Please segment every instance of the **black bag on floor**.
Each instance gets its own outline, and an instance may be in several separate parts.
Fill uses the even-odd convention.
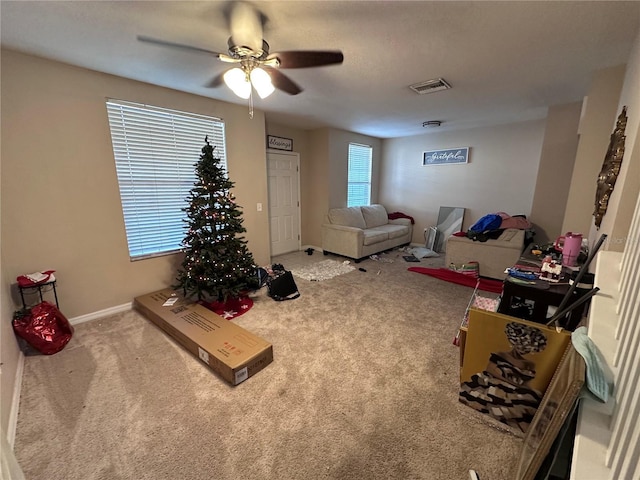
[[[261,288],[265,286],[268,282],[269,278],[269,274],[265,268],[259,267],[258,267],[256,272],[258,284],[258,288]]]
[[[276,276],[270,277],[267,282],[268,290],[268,295],[272,298],[277,301],[292,300],[298,298],[300,295],[292,274],[291,271],[284,271]]]

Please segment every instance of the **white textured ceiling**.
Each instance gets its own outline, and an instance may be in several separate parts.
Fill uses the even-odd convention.
[[[304,128],[330,126],[382,138],[427,133],[421,124],[428,120],[443,120],[440,131],[523,121],[544,116],[548,106],[582,100],[594,71],[626,62],[640,25],[640,1],[569,2],[551,1],[528,2],[382,1],[275,1],[253,3],[269,17],[264,36],[274,52],[288,50],[342,49],[345,59],[342,65],[308,69],[282,70],[305,90],[295,97],[279,91],[263,101],[256,97],[256,108],[264,110],[269,120]],[[224,52],[229,34],[223,14],[224,2],[152,1],[44,2],[3,0],[0,5],[2,47],[170,88],[245,105],[224,86],[209,90],[202,85],[228,66],[208,55],[160,47],[136,41],[139,34]],[[407,85],[438,77],[446,79],[454,88],[426,95],[416,95]]]

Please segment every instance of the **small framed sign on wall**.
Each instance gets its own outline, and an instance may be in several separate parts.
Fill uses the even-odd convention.
[[[456,148],[428,151],[423,152],[422,166],[468,163],[469,147],[458,147]]]
[[[289,138],[279,137],[277,136],[267,135],[267,147],[273,149],[283,150],[288,151],[292,151],[293,147],[293,140]]]

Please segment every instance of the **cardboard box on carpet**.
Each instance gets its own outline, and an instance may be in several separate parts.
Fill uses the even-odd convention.
[[[237,385],[257,373],[273,361],[273,350],[271,344],[241,327],[221,317],[203,306],[184,299],[182,295],[170,289],[166,289],[134,298],[134,308],[158,326],[232,385]]]

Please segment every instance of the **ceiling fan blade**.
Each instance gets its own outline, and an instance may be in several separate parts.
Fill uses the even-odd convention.
[[[269,55],[266,60],[277,58],[280,64],[280,68],[304,68],[322,66],[334,64],[341,64],[344,59],[342,51],[285,51],[283,52],[277,52]]]
[[[301,87],[299,86],[288,77],[279,71],[273,68],[264,68],[264,71],[270,76],[272,83],[274,87],[287,93],[291,95],[297,95],[303,91]]]
[[[222,72],[211,79],[210,81],[203,85],[206,88],[214,88],[218,87],[223,84],[224,80],[223,77],[226,72]]]
[[[209,54],[219,58],[226,55],[210,50],[198,47],[177,43],[167,41],[139,35],[137,37],[138,41],[155,44],[157,45],[186,50]]]
[[[231,43],[234,45],[248,47],[255,51],[259,51],[262,49],[263,35],[263,26],[266,21],[266,16],[252,5],[246,2],[240,1],[229,2],[225,10],[225,14],[231,35]]]

